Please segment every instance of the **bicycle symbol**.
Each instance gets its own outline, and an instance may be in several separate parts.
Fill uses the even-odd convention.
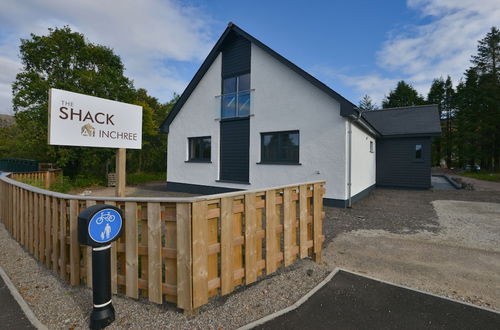
[[[112,222],[115,220],[115,216],[111,214],[109,213],[111,212],[104,213],[106,212],[102,212],[100,216],[96,219],[96,223],[99,225],[103,223],[103,221]]]

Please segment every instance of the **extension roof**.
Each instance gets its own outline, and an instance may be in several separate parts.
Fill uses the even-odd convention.
[[[168,133],[170,125],[178,113],[218,55],[222,50],[226,43],[230,42],[235,36],[241,36],[262,49],[270,55],[300,75],[315,86],[323,91],[340,103],[341,115],[346,117],[351,116],[356,116],[358,113],[356,106],[352,103],[317,79],[282,56],[231,22],[228,25],[228,26],[198,70],[178,100],[169,114],[160,127],[161,133]]]
[[[441,135],[441,127],[439,113],[437,105],[425,105],[421,106],[417,106],[393,108],[369,111],[364,112],[362,116],[383,136],[388,136],[394,137],[399,136],[436,136]]]

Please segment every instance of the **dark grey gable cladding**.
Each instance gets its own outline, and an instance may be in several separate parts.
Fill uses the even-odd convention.
[[[246,39],[240,36],[234,36],[232,39],[234,40],[227,40],[232,37],[231,35],[226,38],[225,44],[222,50],[222,78],[232,77],[250,72],[251,58],[251,43]]]
[[[270,55],[300,75],[315,86],[323,91],[340,103],[340,114],[343,116],[351,116],[357,114],[355,105],[350,102],[339,94],[314,77],[303,70],[252,36],[241,29],[233,23],[229,23],[228,26],[198,70],[191,81],[188,85],[171,111],[160,127],[161,133],[168,133],[170,125],[197,85],[218,55],[223,49],[228,42],[239,36],[258,46],[264,50]]]
[[[383,109],[363,112],[363,116],[383,137],[394,136],[436,136],[441,134],[441,127],[438,108],[437,105],[426,105],[422,106],[418,106]]]

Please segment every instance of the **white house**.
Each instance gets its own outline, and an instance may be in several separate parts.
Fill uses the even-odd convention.
[[[163,133],[168,133],[167,190],[201,193],[213,193],[243,189],[251,189],[320,180],[326,180],[325,204],[344,207],[367,194],[377,183],[377,142],[388,137],[382,134],[373,123],[379,117],[367,118],[349,101],[235,25],[230,23],[160,128]],[[430,141],[432,135],[437,133],[435,125],[428,130],[417,128],[417,136],[401,134],[395,138],[423,138]],[[421,165],[429,170],[428,182],[430,187],[430,143],[424,150],[420,145]],[[435,106],[423,111],[430,122],[439,121]],[[411,147],[408,154],[415,155],[415,147]]]

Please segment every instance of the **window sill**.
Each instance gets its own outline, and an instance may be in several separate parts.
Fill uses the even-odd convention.
[[[216,182],[225,183],[242,184],[249,185],[252,183],[248,182],[241,181],[227,180],[215,180]]]
[[[255,164],[262,165],[294,165],[302,165],[301,163],[297,163],[281,162],[258,162]]]
[[[185,163],[212,163],[211,161],[207,160],[189,160],[185,161]]]

